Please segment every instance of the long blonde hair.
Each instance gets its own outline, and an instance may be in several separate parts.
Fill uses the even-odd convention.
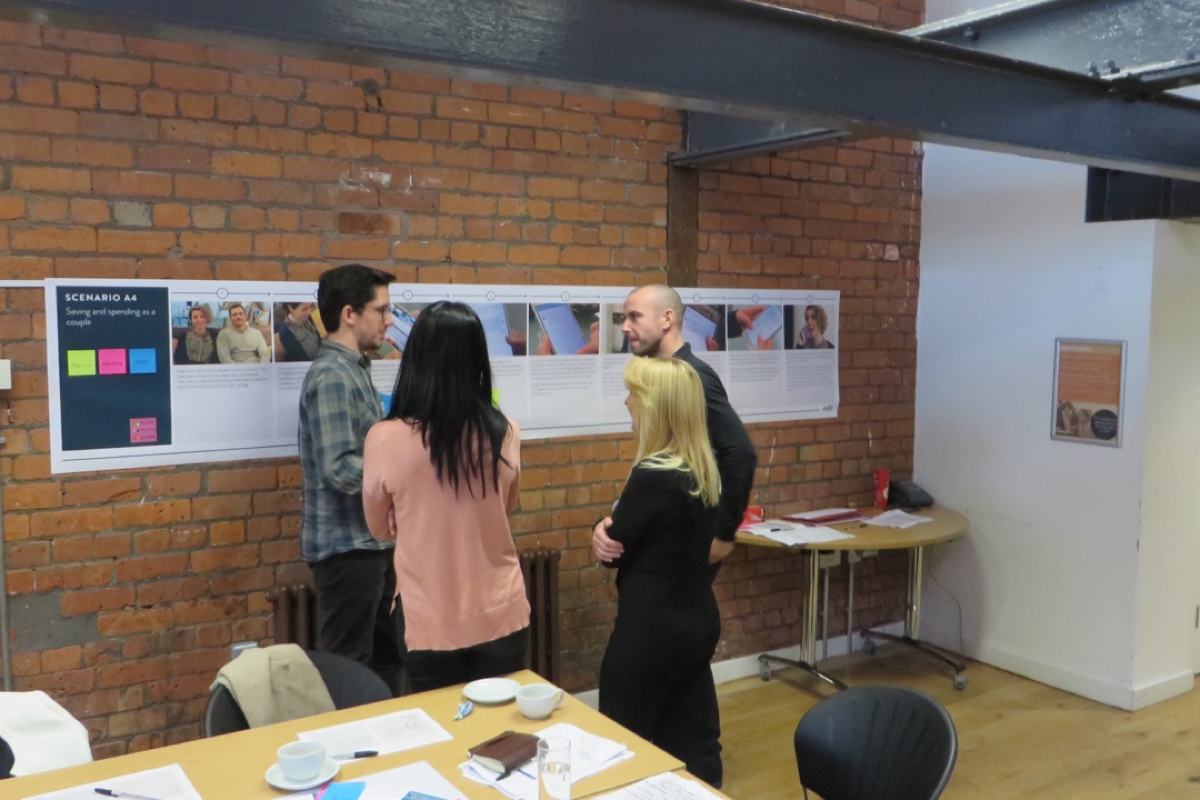
[[[628,362],[624,372],[624,383],[631,396],[631,413],[634,417],[638,447],[635,465],[653,469],[674,470],[691,473],[696,486],[689,494],[699,497],[707,507],[717,506],[720,490],[720,480],[707,431],[707,414],[703,389],[698,373],[688,364],[677,359],[635,358]]]

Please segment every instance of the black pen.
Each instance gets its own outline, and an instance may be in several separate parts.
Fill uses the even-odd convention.
[[[335,760],[345,760],[378,756],[379,752],[376,750],[359,750],[352,753],[340,754],[330,756]]]
[[[93,790],[98,794],[114,798],[123,798],[126,800],[157,800],[159,799],[144,795],[128,792],[97,787]]]

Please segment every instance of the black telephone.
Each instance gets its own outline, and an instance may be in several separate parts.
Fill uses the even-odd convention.
[[[902,508],[924,508],[932,505],[935,501],[927,492],[914,482],[910,481],[890,481],[889,486],[888,503],[889,507]]]

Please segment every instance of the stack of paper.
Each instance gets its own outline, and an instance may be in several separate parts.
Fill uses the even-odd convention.
[[[27,800],[97,800],[101,795],[100,789],[111,791],[117,796],[164,798],[175,800],[200,800],[202,799],[178,763],[167,766],[107,779],[32,797]]]
[[[741,526],[741,530],[788,545],[801,545],[835,541],[853,538],[852,535],[824,526],[795,526],[780,520],[767,520],[763,522],[748,526]]]
[[[536,733],[540,737],[565,737],[571,741],[571,778],[573,784],[635,755],[623,744],[588,733],[570,723],[558,723]],[[535,760],[499,781],[496,774],[472,761],[462,764],[463,776],[470,780],[494,787],[515,800],[538,800],[537,767]]]
[[[864,520],[867,524],[890,527],[900,529],[905,529],[924,522],[930,522],[931,518],[916,516],[898,509],[894,509]]]
[[[424,710],[418,708],[388,714],[344,724],[300,733],[298,739],[323,743],[328,753],[352,753],[362,750],[373,750],[381,754],[394,753],[437,742],[452,740],[451,734],[430,717]]]
[[[611,793],[599,796],[595,800],[722,800],[721,796],[712,791],[699,781],[687,779],[675,773],[662,773],[626,786]]]

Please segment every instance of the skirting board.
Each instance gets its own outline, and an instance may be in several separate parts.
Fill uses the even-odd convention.
[[[726,682],[760,674],[759,655],[754,655],[738,657],[711,664],[714,681],[718,685]],[[818,642],[817,653],[820,659],[849,655],[845,635],[829,639],[827,654],[822,644]],[[799,661],[801,649],[798,644],[784,648],[768,651],[768,654]],[[574,694],[576,698],[593,708],[598,708],[599,689],[594,689]],[[902,621],[879,627],[882,632],[898,635],[903,634],[904,626]],[[859,652],[862,648],[861,635],[855,634],[853,652]],[[786,669],[776,665],[774,669]]]
[[[1128,686],[1101,681],[992,646],[980,645],[972,657],[983,662],[1028,678],[1035,681],[1126,711],[1134,711],[1190,692],[1194,684],[1194,676],[1189,670],[1143,686],[1135,690]]]

